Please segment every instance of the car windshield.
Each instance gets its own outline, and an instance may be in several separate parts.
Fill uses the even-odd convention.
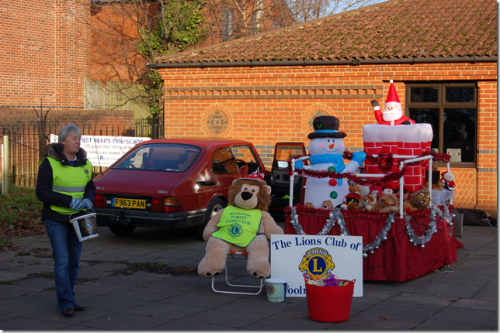
[[[124,169],[147,170],[173,172],[184,172],[190,168],[201,152],[201,148],[196,146],[182,144],[164,143],[159,144],[145,144],[140,146],[128,154],[122,157],[113,169]]]

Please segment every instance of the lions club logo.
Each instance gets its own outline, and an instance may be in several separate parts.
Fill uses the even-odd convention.
[[[331,256],[328,251],[322,248],[317,247],[307,251],[303,257],[301,262],[299,266],[299,270],[304,274],[308,274],[312,276],[318,275],[322,278],[328,277],[332,272],[335,266],[332,260]]]
[[[87,175],[89,175],[89,171],[86,169],[84,169],[84,173]]]
[[[230,226],[228,234],[229,232],[229,234],[232,238],[236,238],[240,236],[243,232],[241,225],[237,223],[234,223]]]
[[[271,284],[269,284],[267,288],[267,291],[268,295],[273,295],[276,290],[275,291],[275,287]]]

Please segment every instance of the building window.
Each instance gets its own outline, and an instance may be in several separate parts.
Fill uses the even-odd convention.
[[[440,153],[449,153],[452,157],[451,164],[459,163],[461,167],[475,167],[476,162],[477,132],[477,83],[440,83],[412,83],[406,85],[406,108],[407,116],[419,123],[430,123],[433,129],[433,139],[430,148]]]
[[[223,17],[222,28],[222,40],[225,41],[229,39],[230,39],[233,34],[234,14],[234,9],[226,9]]]

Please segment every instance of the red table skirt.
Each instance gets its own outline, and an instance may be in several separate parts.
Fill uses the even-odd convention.
[[[381,242],[378,249],[374,249],[374,254],[368,253],[368,257],[363,259],[363,280],[372,280],[405,281],[418,278],[457,260],[457,246],[453,227],[448,225],[446,221],[436,216],[437,233],[433,234],[430,240],[426,243],[424,249],[419,245],[415,246],[409,242],[409,237],[406,231],[406,219],[396,219],[387,235],[387,240]],[[387,216],[373,218],[361,217],[345,217],[346,226],[351,236],[363,236],[363,246],[372,243],[386,224]],[[304,233],[308,235],[315,235],[321,231],[326,222],[327,217],[322,215],[310,214],[303,212],[299,214],[299,222],[302,226]],[[429,217],[415,217],[412,221],[412,228],[418,236],[422,236],[430,221]],[[294,227],[290,223],[290,215],[286,214],[285,234],[296,234]],[[340,228],[337,223],[328,234],[332,235],[340,235]]]

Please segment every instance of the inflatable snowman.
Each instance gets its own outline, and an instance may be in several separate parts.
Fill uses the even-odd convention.
[[[314,119],[313,124],[314,132],[307,136],[311,140],[308,148],[311,156],[309,160],[309,166],[304,166],[301,160],[296,162],[295,168],[312,170],[317,171],[331,171],[345,173],[354,173],[366,158],[366,154],[362,151],[353,153],[353,160],[346,165],[344,163],[343,154],[345,147],[342,139],[348,134],[338,131],[340,122],[335,116],[319,116]],[[349,188],[347,179],[314,178],[310,177],[306,181],[304,202],[308,207],[307,203],[311,204],[316,208],[335,208],[343,203],[345,197],[349,192]]]

